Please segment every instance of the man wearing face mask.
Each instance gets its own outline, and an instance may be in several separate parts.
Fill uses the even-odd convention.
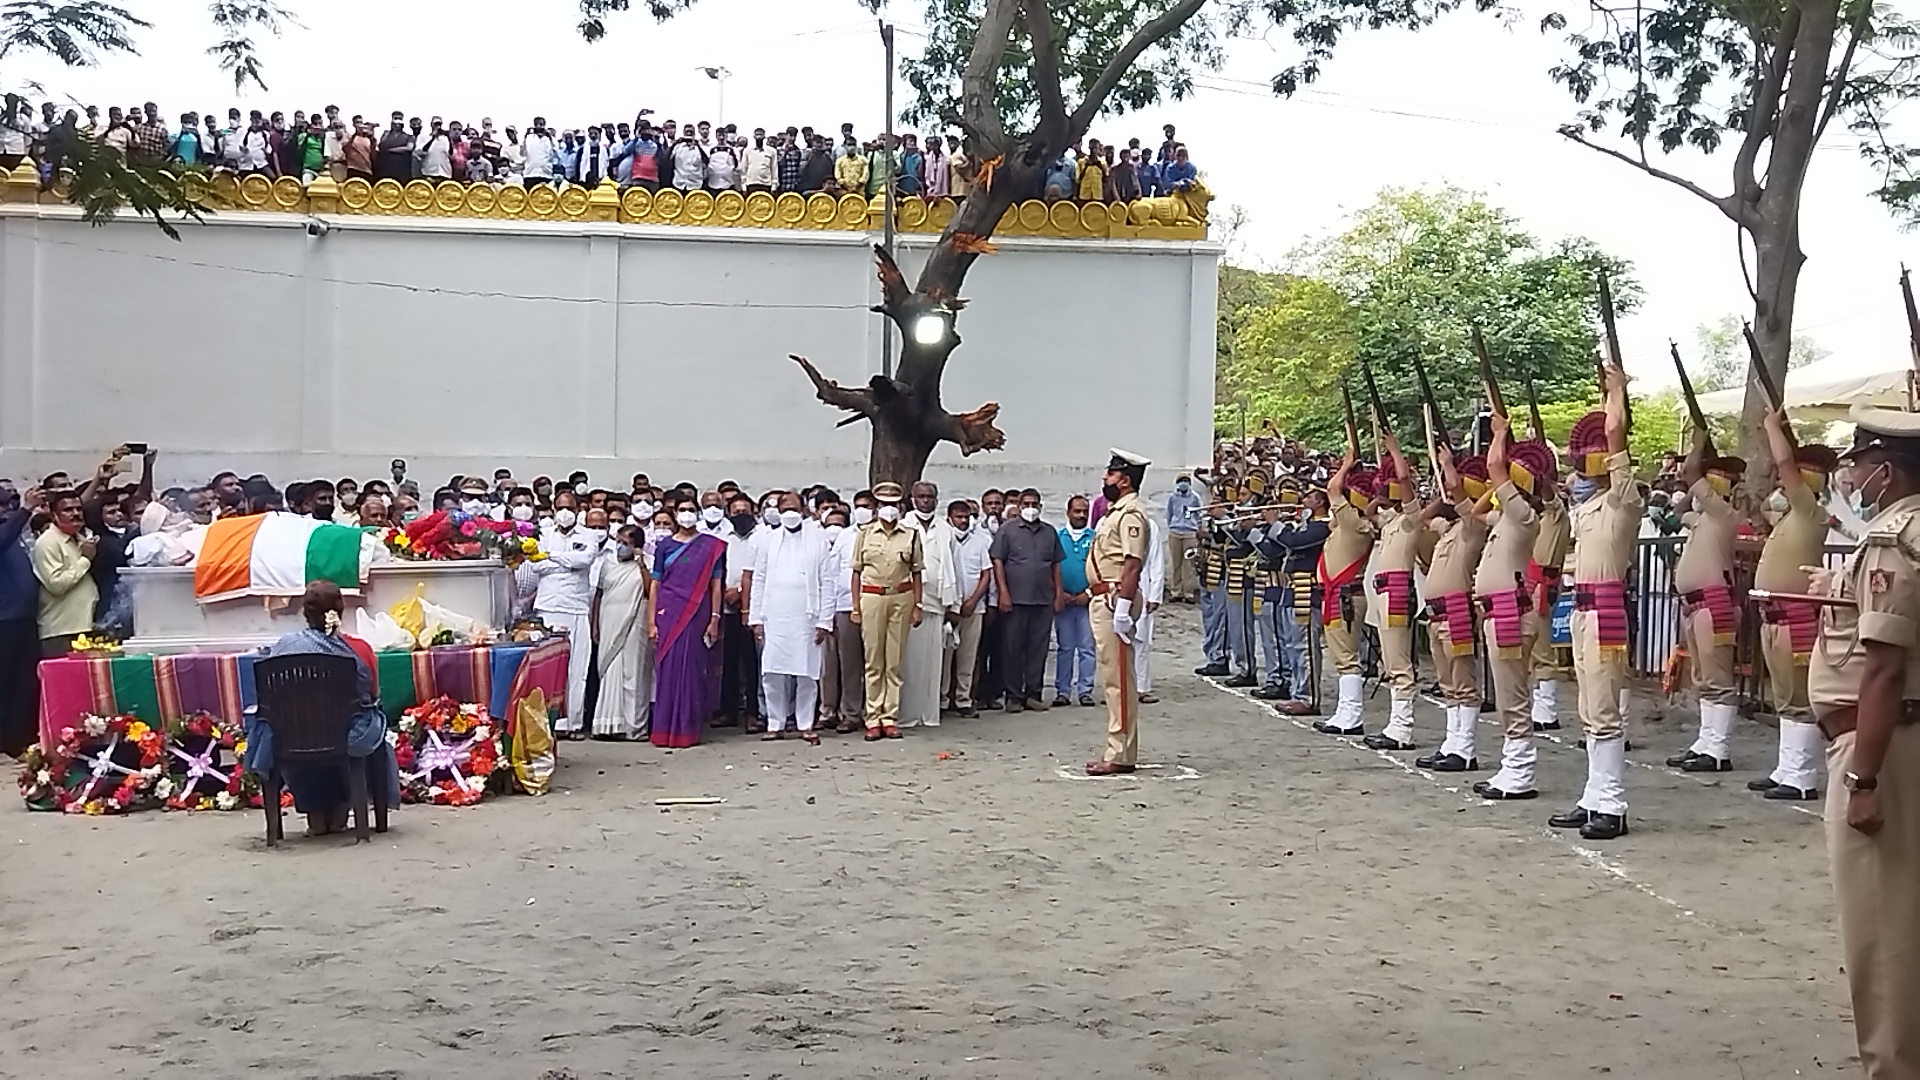
[[[756,546],[747,617],[756,641],[761,645],[760,668],[766,703],[766,740],[780,739],[790,715],[802,740],[817,746],[820,738],[814,730],[825,644],[833,622],[835,564],[825,532],[806,521],[798,494],[786,491],[779,496],[776,521]]]
[[[1149,460],[1118,449],[1112,450],[1102,489],[1109,503],[1084,562],[1093,597],[1092,624],[1098,663],[1098,680],[1107,710],[1106,741],[1102,757],[1085,763],[1088,776],[1111,776],[1136,770],[1139,717],[1138,691],[1133,669],[1135,614],[1144,611],[1145,598],[1140,589],[1141,574],[1149,549],[1150,526],[1136,496]]]
[[[1066,503],[1067,524],[1058,529],[1062,553],[1060,568],[1062,600],[1054,620],[1055,651],[1054,706],[1064,706],[1075,700],[1084,707],[1093,707],[1094,650],[1091,630],[1089,581],[1085,570],[1086,558],[1094,537],[1089,522],[1089,502],[1085,496],[1073,495]]]
[[[1531,699],[1531,723],[1535,732],[1559,730],[1558,707],[1561,685],[1572,677],[1568,644],[1555,642],[1551,620],[1561,596],[1564,565],[1571,545],[1571,525],[1566,501],[1560,497],[1555,473],[1543,473],[1533,491],[1540,503],[1538,531],[1526,572],[1533,607],[1542,624],[1529,649],[1529,672],[1533,685]],[[1545,446],[1544,436],[1537,431],[1529,441]]]
[[[1422,528],[1420,513],[1405,508],[1413,498],[1414,474],[1392,432],[1382,429],[1381,438],[1390,466],[1373,514],[1377,540],[1365,582],[1368,592],[1367,618],[1379,635],[1383,678],[1391,687],[1389,723],[1367,743],[1377,749],[1411,749],[1416,688],[1413,664],[1414,570]]]
[[[922,622],[921,591],[925,565],[921,532],[904,526],[900,520],[903,494],[899,485],[889,481],[876,484],[872,493],[878,504],[877,520],[861,529],[855,547],[848,585],[859,594],[853,620],[861,626],[864,654],[866,741],[901,737],[899,728],[904,654],[909,628]]]
[[[1376,470],[1359,464],[1357,447],[1351,444],[1326,485],[1330,511],[1328,533],[1316,569],[1321,595],[1320,621],[1328,659],[1337,676],[1338,695],[1335,710],[1328,719],[1314,722],[1316,732],[1350,736],[1363,730],[1362,703],[1363,678],[1358,649],[1359,637],[1366,619],[1368,598],[1360,580],[1374,545],[1374,522],[1364,512],[1371,504],[1378,483]]]
[[[1815,573],[1812,592],[1837,601],[1825,609],[1809,675],[1810,705],[1827,744],[1828,791],[1823,815],[1838,915],[1838,927],[1862,1068],[1871,1080],[1905,1080],[1920,1060],[1920,965],[1912,961],[1920,945],[1920,906],[1912,902],[1920,875],[1920,718],[1920,664],[1915,663],[1915,627],[1920,624],[1920,419],[1912,414],[1855,405],[1848,416],[1856,426],[1853,447],[1842,456],[1850,503],[1867,524],[1863,537],[1838,571]]]
[[[1777,764],[1771,774],[1751,780],[1747,786],[1770,800],[1807,801],[1818,799],[1819,752],[1823,745],[1808,704],[1808,669],[1819,630],[1819,606],[1792,600],[1757,601],[1757,609],[1763,621],[1758,638],[1779,726]],[[1796,446],[1783,412],[1773,412],[1762,420],[1781,487],[1774,496],[1785,504],[1763,546],[1754,575],[1754,588],[1777,593],[1808,594],[1812,589],[1808,567],[1820,565],[1830,517],[1820,499],[1838,463],[1834,451],[1824,446]]]
[[[460,509],[470,517],[487,517],[491,515],[491,505],[488,501],[489,487],[484,479],[476,476],[463,478],[460,487],[461,502]]]
[[[1571,563],[1575,601],[1572,623],[1573,656],[1579,697],[1579,713],[1586,736],[1588,780],[1578,805],[1548,819],[1552,827],[1579,829],[1585,840],[1614,839],[1627,833],[1625,786],[1625,732],[1619,701],[1627,677],[1628,613],[1625,578],[1631,567],[1645,502],[1634,481],[1628,446],[1625,376],[1616,365],[1607,364],[1604,409],[1579,418],[1569,436],[1569,456],[1576,471],[1568,483],[1573,544]]]
[[[1045,694],[1044,671],[1049,631],[1062,599],[1060,568],[1062,552],[1057,529],[1041,520],[1039,492],[1029,488],[1019,494],[1019,517],[996,533],[991,551],[998,605],[1001,613],[1005,710],[1011,714],[1027,709],[1045,710],[1050,706]]]
[[[727,522],[726,496],[716,490],[708,490],[700,496],[701,509],[698,530],[724,540],[727,534],[733,531],[731,526]]]
[[[902,519],[907,526],[921,532],[924,567],[920,596],[923,617],[911,628],[906,645],[901,696],[900,727],[939,726],[944,652],[949,626],[957,621],[960,595],[953,528],[937,515],[937,486],[924,480],[911,485],[911,511]]]
[[[1733,657],[1739,606],[1733,594],[1732,569],[1735,537],[1742,518],[1731,502],[1732,489],[1745,465],[1740,459],[1712,454],[1706,433],[1698,430],[1681,470],[1688,485],[1694,510],[1683,519],[1689,533],[1674,570],[1674,588],[1682,600],[1682,633],[1688,653],[1690,674],[1698,696],[1699,722],[1697,738],[1686,752],[1667,759],[1667,764],[1687,772],[1730,772],[1730,736],[1739,711]]]
[[[941,685],[943,701],[962,718],[975,718],[978,714],[973,694],[981,645],[981,631],[985,611],[993,605],[991,549],[992,538],[974,522],[969,502],[957,500],[948,505],[948,523],[954,536],[955,575],[961,595],[955,624],[956,642],[947,652]]]
[[[565,715],[555,724],[556,731],[575,739],[584,737],[587,679],[592,666],[592,616],[594,591],[591,570],[602,544],[580,524],[572,493],[563,493],[558,499],[552,526],[541,533],[540,548],[547,558],[533,564],[539,577],[533,604],[534,613],[549,627],[566,630],[571,638]]]
[[[727,544],[723,586],[721,716],[715,722],[716,727],[743,724],[747,734],[764,730],[759,712],[760,678],[757,643],[745,620],[750,612],[750,596],[743,591],[743,580],[754,564],[756,542],[754,533],[759,520],[750,497],[737,492],[727,501],[725,523],[713,533]]]
[[[1169,599],[1178,602],[1192,602],[1195,596],[1193,556],[1198,543],[1199,513],[1203,500],[1193,489],[1191,475],[1181,474],[1177,479],[1173,493],[1169,496],[1166,509],[1166,527],[1169,565],[1167,569]]]
[[[865,706],[865,650],[861,625],[853,616],[861,595],[851,587],[854,569],[854,552],[863,528],[874,521],[876,503],[872,491],[862,490],[855,495],[852,510],[843,512],[843,531],[832,535],[832,517],[827,528],[832,537],[832,548],[829,558],[837,575],[833,640],[839,662],[838,699],[826,702],[838,719],[837,730],[842,734],[862,729]]]

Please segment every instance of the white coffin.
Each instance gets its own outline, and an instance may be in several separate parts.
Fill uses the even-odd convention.
[[[194,599],[192,568],[123,568],[120,577],[130,585],[134,609],[135,635],[123,645],[128,653],[235,652],[254,648],[306,625],[297,598],[244,598],[203,604]],[[390,563],[371,568],[360,597],[346,596],[345,624],[352,627],[354,611],[361,607],[381,612],[413,596],[417,587],[424,586],[424,599],[500,631],[506,628],[512,609],[512,573],[496,559],[467,561]]]

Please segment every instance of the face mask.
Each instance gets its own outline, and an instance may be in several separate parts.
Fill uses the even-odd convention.
[[[1190,484],[1185,481],[1181,481],[1176,484],[1176,491],[1182,495],[1189,493],[1190,489]]]
[[[882,521],[889,522],[894,522],[899,519],[900,513],[898,506],[891,504],[884,504],[878,508],[878,516]]]
[[[1766,508],[1770,511],[1781,514],[1786,513],[1790,508],[1790,503],[1784,491],[1775,490],[1768,498]]]
[[[692,529],[697,523],[700,517],[691,511],[683,510],[676,513],[676,521],[679,526],[684,529]]]
[[[1847,496],[1849,506],[1853,513],[1864,521],[1869,520],[1877,511],[1878,495],[1870,501],[1865,494],[1866,489],[1881,473],[1887,466],[1882,464],[1869,473],[1866,478],[1853,488]]]
[[[864,506],[857,506],[853,509],[851,521],[855,527],[864,526],[872,522],[875,516],[873,508]]]
[[[753,529],[756,520],[752,514],[743,512],[729,516],[729,520],[738,534],[745,535]]]
[[[555,512],[553,520],[556,527],[562,530],[572,529],[578,519],[574,510],[563,508]]]
[[[762,519],[767,525],[774,526],[781,524],[782,516],[776,505],[768,505],[762,509]]]
[[[402,512],[401,519],[404,524],[410,524],[418,520],[421,516],[421,512],[417,509]]]
[[[615,554],[618,561],[627,562],[631,562],[635,557],[635,550],[632,545],[622,542],[616,545],[615,550]]]
[[[581,496],[586,496],[589,492],[589,486],[584,482],[578,482],[573,485],[573,490],[576,495]]]
[[[1583,475],[1575,474],[1568,479],[1568,491],[1570,499],[1577,505],[1583,503],[1593,495],[1600,488],[1597,481]]]
[[[476,499],[467,499],[461,505],[461,509],[470,516],[479,516],[485,513],[487,505],[484,501]]]
[[[1087,530],[1086,526],[1074,526],[1069,524],[1067,531],[1071,538],[1077,542],[1085,534]]]
[[[533,506],[529,504],[516,504],[509,509],[512,520],[521,522],[530,521],[535,517],[535,511]]]
[[[837,538],[843,532],[845,527],[839,524],[830,524],[825,527],[825,532],[831,541]]]
[[[803,515],[797,510],[778,511],[777,518],[779,523],[790,531],[798,530],[801,526],[804,519]]]
[[[724,518],[724,511],[719,506],[706,506],[700,513],[701,519],[710,526],[719,524]]]
[[[649,500],[641,500],[636,505],[635,510],[636,516],[643,518],[650,518],[658,509],[657,505]]]
[[[989,534],[997,534],[997,530],[1000,524],[1000,518],[996,515],[991,515],[985,516],[984,523],[986,530]]]
[[[1020,516],[1022,520],[1030,523],[1037,522],[1040,517],[1040,511],[1038,507],[1022,507],[1020,510]]]
[[[584,527],[580,530],[589,540],[597,544],[602,543],[606,540],[608,531],[604,528],[592,527]]]
[[[1116,502],[1121,495],[1116,485],[1109,484],[1104,484],[1102,488],[1102,493],[1109,503]]]
[[[971,521],[959,525],[953,526],[956,536],[960,539],[964,540],[971,534],[973,526]]]

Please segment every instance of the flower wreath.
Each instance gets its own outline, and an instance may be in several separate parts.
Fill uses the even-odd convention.
[[[167,775],[158,782],[155,793],[169,810],[235,810],[244,807],[259,808],[261,801],[260,778],[247,772],[243,765],[246,741],[240,729],[203,711],[171,720],[166,724]],[[287,793],[283,793],[283,805],[288,802]]]
[[[165,775],[163,734],[130,715],[102,716],[86,715],[79,725],[62,728],[51,752],[33,746],[23,758],[18,782],[23,797],[31,809],[91,815],[118,814],[150,808],[161,801],[156,789]]]
[[[455,806],[477,803],[486,795],[501,755],[498,730],[483,705],[458,703],[443,695],[435,700],[406,709],[388,737],[394,749],[401,780],[403,800],[412,803],[437,803]]]
[[[426,515],[400,528],[387,529],[381,540],[394,556],[401,559],[438,561],[464,559],[498,558],[510,567],[524,560],[542,560],[546,557],[540,551],[535,527],[532,522],[500,521],[482,516],[471,516],[459,510],[446,510]]]

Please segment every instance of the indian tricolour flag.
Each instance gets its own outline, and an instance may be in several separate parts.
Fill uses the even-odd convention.
[[[330,580],[346,591],[358,590],[361,529],[325,523],[307,516],[276,512],[217,520],[210,525],[195,569],[194,590],[197,599],[204,602],[247,596],[298,596],[315,580]]]

